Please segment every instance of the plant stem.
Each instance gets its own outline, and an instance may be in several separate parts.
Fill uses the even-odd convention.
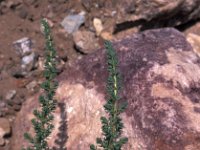
[[[96,142],[101,147],[105,149],[103,150],[121,150],[122,145],[126,143],[129,140],[126,138],[120,138],[123,126],[123,122],[122,124],[121,119],[119,116],[120,113],[124,112],[126,107],[127,107],[127,104],[123,105],[122,106],[118,105],[119,96],[118,94],[120,87],[120,81],[121,79],[118,70],[117,71],[118,61],[117,56],[115,51],[112,46],[112,45],[109,41],[105,41],[105,45],[107,52],[107,59],[108,69],[109,75],[107,85],[107,90],[108,98],[107,102],[104,106],[105,111],[109,114],[109,115],[108,119],[104,117],[101,117],[102,127],[104,138],[97,138]],[[90,150],[97,150],[97,146],[93,145],[90,145]]]
[[[55,111],[56,105],[56,100],[54,99],[55,91],[57,87],[57,82],[53,80],[55,78],[57,74],[56,65],[56,52],[53,46],[52,38],[50,33],[50,29],[48,23],[44,18],[41,23],[44,29],[44,33],[46,41],[45,63],[45,65],[44,76],[46,80],[41,84],[41,87],[44,91],[43,95],[40,95],[39,100],[41,110],[34,109],[33,113],[35,117],[32,121],[33,127],[35,131],[35,137],[31,136],[28,132],[24,134],[25,139],[26,139],[30,142],[31,146],[28,147],[27,150],[48,150],[50,149],[47,142],[47,139],[51,133],[54,127],[52,123],[53,119],[54,119],[53,114],[54,109]],[[24,147],[23,150],[25,150]]]

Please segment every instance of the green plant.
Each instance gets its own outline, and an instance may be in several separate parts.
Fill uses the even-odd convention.
[[[106,117],[101,117],[103,136],[105,137],[96,139],[96,143],[105,150],[121,150],[122,146],[129,140],[126,137],[120,138],[122,131],[123,125],[122,120],[119,115],[120,115],[120,113],[124,112],[127,106],[127,103],[119,104],[120,97],[119,96],[119,91],[121,88],[121,78],[117,66],[118,68],[118,61],[116,53],[112,46],[112,45],[109,41],[105,41],[105,45],[107,52],[107,59],[108,69],[109,75],[107,83],[107,92],[108,98],[107,102],[104,106],[105,111],[109,114],[108,120]],[[97,150],[98,147],[92,144],[91,146],[90,144],[90,150]]]
[[[55,78],[57,74],[56,65],[56,59],[55,61],[56,56],[56,52],[54,48],[51,35],[49,26],[46,20],[44,18],[41,22],[42,25],[44,30],[44,34],[46,41],[46,50],[45,65],[44,76],[46,80],[41,84],[41,88],[44,90],[44,94],[39,97],[39,101],[41,109],[42,110],[34,110],[33,113],[35,117],[36,118],[32,119],[32,124],[34,128],[35,132],[35,137],[31,136],[29,133],[25,133],[24,136],[31,144],[31,146],[25,149],[30,150],[48,150],[50,149],[47,142],[47,139],[51,133],[54,127],[52,123],[53,119],[54,119],[53,114],[52,114],[56,107],[56,100],[54,99],[55,91],[57,87],[57,82],[53,80]],[[23,150],[25,150],[24,147]]]
[[[27,148],[22,150],[48,150],[53,149],[48,146],[47,139],[51,133],[54,127],[52,123],[53,119],[54,119],[53,115],[53,111],[55,110],[57,102],[54,98],[55,92],[57,88],[58,84],[55,80],[56,75],[57,77],[56,62],[56,52],[54,48],[49,26],[46,20],[43,19],[41,23],[44,29],[44,33],[46,41],[46,50],[45,65],[44,76],[46,80],[41,84],[41,88],[44,90],[44,94],[39,97],[40,109],[34,109],[33,113],[35,117],[32,121],[32,124],[35,131],[35,135],[34,137],[28,133],[23,134],[25,138],[29,141],[31,145]],[[121,88],[121,78],[118,69],[118,62],[117,55],[110,42],[106,40],[105,45],[107,52],[107,59],[108,69],[109,75],[107,83],[107,102],[104,106],[105,111],[108,113],[108,118],[102,116],[101,119],[102,124],[103,138],[97,138],[96,140],[97,146],[93,145],[94,144],[90,145],[90,150],[97,150],[100,146],[105,150],[121,150],[122,146],[129,140],[125,137],[121,137],[123,127],[124,127],[120,114],[124,112],[127,106],[127,103],[120,104],[119,101],[120,100],[119,91]]]

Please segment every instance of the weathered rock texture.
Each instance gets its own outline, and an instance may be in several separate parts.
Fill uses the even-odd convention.
[[[165,28],[167,29],[151,30],[138,34],[113,43],[119,58],[119,67],[123,77],[123,89],[121,93],[122,101],[127,100],[129,105],[125,113],[122,115],[125,126],[123,134],[129,138],[128,143],[124,146],[123,150],[195,150],[200,149],[200,63],[200,59],[181,33],[171,28]],[[55,139],[59,143],[59,147],[67,146],[68,150],[84,150],[89,149],[89,144],[95,143],[95,139],[101,135],[101,124],[99,118],[105,114],[102,106],[105,102],[105,88],[107,76],[105,49],[100,49],[94,53],[86,56],[81,59],[71,63],[66,67],[66,71],[58,77],[59,85],[56,96],[62,108],[57,108],[55,115],[55,129],[48,141],[50,145],[55,145]],[[10,149],[19,150],[22,145],[27,145],[27,142],[22,138],[25,131],[33,132],[29,122],[33,116],[31,111],[38,106],[38,95],[26,101],[16,119],[13,131],[13,138]]]
[[[187,35],[187,39],[189,43],[190,43],[193,48],[193,49],[198,55],[199,57],[200,55],[200,36],[196,34],[192,33],[190,33]]]
[[[176,26],[187,23],[188,21],[195,20],[199,18],[200,18],[200,0],[122,0],[107,1],[101,0],[82,0],[83,5],[91,11],[93,11],[98,12],[96,16],[100,15],[99,14],[103,15],[102,11],[103,13],[110,17],[107,20],[108,24],[112,24],[110,20],[114,20],[115,21],[112,21],[117,23],[117,29],[115,30],[121,30],[135,26],[141,25],[143,30],[144,29],[148,28],[169,27]],[[99,7],[95,7],[95,5],[97,6]]]
[[[147,0],[136,0],[136,4],[138,7],[136,11],[136,13],[140,14],[141,18],[145,19],[145,20],[153,22],[155,27],[158,26],[175,26],[183,24],[191,20],[194,20],[200,18],[200,14],[199,16],[200,10],[200,0],[175,0],[177,1],[171,0],[151,0],[145,1]],[[146,25],[147,26],[150,24]]]

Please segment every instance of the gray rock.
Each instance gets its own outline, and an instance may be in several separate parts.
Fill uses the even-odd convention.
[[[85,22],[85,12],[80,12],[79,14],[73,15],[69,15],[65,17],[61,23],[61,24],[68,33],[70,34],[78,30],[81,25]]]
[[[33,52],[29,55],[25,55],[27,56],[22,57],[21,64],[21,68],[24,70],[29,71],[33,68],[35,64],[36,56],[34,52]]]
[[[23,38],[18,40],[14,42],[13,43],[14,46],[21,59],[21,65],[19,69],[19,67],[14,70],[12,74],[14,75],[12,76],[26,76],[35,66],[37,58],[37,56],[35,52],[33,52],[32,48],[32,44],[33,44],[30,38],[25,37]]]
[[[126,112],[121,115],[124,123],[123,135],[129,138],[128,142],[122,149],[129,150],[141,149],[144,150],[196,150],[200,149],[200,143],[199,139],[200,131],[200,114],[196,108],[200,106],[200,83],[200,59],[186,39],[183,34],[172,28],[152,30],[147,31],[127,37],[112,44],[117,51],[117,55],[119,59],[119,69],[123,78],[123,87],[121,93],[121,102],[128,101],[128,107]],[[89,149],[89,144],[94,143],[96,138],[101,136],[101,126],[100,117],[106,115],[103,106],[106,100],[106,83],[108,74],[107,70],[105,49],[100,49],[93,53],[71,63],[66,66],[66,70],[58,77],[59,85],[56,96],[60,103],[66,104],[67,122],[68,129],[66,132],[69,137],[64,145],[71,150],[82,150]],[[29,143],[21,138],[26,131],[33,131],[31,123],[33,109],[39,106],[37,100],[40,95],[35,95],[25,102],[15,121],[13,131],[13,139],[11,143],[11,148],[16,149],[20,149],[23,144],[25,146]],[[50,146],[54,146],[62,119],[60,116],[61,111],[57,108],[55,111],[54,130],[48,141]]]
[[[10,100],[14,98],[16,94],[16,90],[12,90],[8,91],[8,92],[5,97],[6,100]]]
[[[17,51],[18,54],[22,57],[31,53],[32,51],[31,47],[32,49],[32,42],[30,38],[26,37],[25,37],[23,38],[22,38],[14,42],[13,43],[14,47]]]
[[[18,78],[23,78],[31,74],[32,73],[31,71],[38,66],[36,66],[37,60],[37,56],[33,51],[32,53],[21,58],[21,64],[18,65],[18,63],[13,69],[12,67],[11,74],[12,76]]]

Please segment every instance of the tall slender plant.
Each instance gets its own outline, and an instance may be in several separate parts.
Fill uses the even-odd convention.
[[[99,145],[100,148],[101,147],[105,150],[121,150],[122,146],[128,141],[128,138],[124,137],[120,137],[124,126],[120,117],[120,113],[124,112],[127,106],[127,103],[119,104],[120,97],[119,96],[119,91],[121,88],[121,78],[117,66],[118,68],[118,61],[116,53],[113,47],[112,46],[111,42],[107,41],[106,40],[105,45],[107,52],[107,59],[108,69],[109,75],[107,83],[107,93],[108,97],[107,102],[104,106],[105,111],[108,113],[108,118],[104,117],[101,117],[102,129],[103,134],[103,138],[97,138],[96,140],[96,144],[97,142],[98,146],[92,145],[90,145],[90,150],[97,150]]]
[[[57,87],[57,82],[53,79],[55,78],[57,74],[56,65],[56,52],[54,48],[49,26],[47,21],[44,18],[41,22],[43,28],[44,34],[46,41],[45,63],[45,65],[44,76],[46,80],[41,84],[41,88],[44,90],[44,94],[40,95],[39,100],[40,105],[41,109],[34,109],[33,113],[35,117],[36,118],[32,119],[32,124],[35,131],[35,135],[34,137],[28,133],[25,133],[24,136],[31,144],[26,150],[48,150],[50,149],[47,142],[47,139],[51,133],[54,127],[52,123],[53,119],[54,119],[53,114],[52,114],[56,107],[56,100],[54,99],[55,91]],[[25,150],[26,149],[24,147],[23,150]]]

